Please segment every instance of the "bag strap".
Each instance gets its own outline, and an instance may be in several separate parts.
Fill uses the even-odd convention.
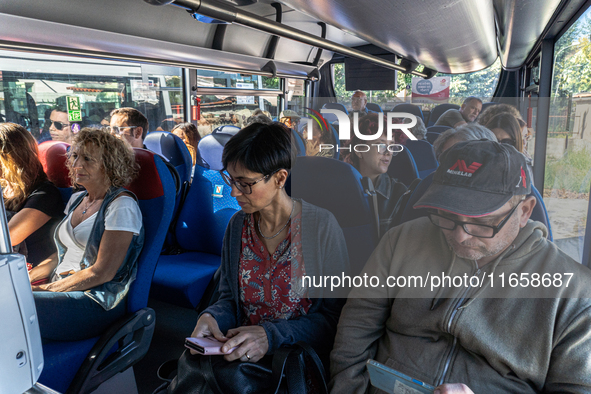
[[[281,347],[275,351],[272,363],[272,370],[274,383],[272,387],[275,387],[275,394],[279,392],[286,367],[288,372],[286,375],[288,391],[291,394],[306,394],[306,379],[305,375],[306,371],[305,356],[307,356],[313,361],[314,373],[321,385],[319,394],[328,394],[323,364],[314,349],[307,343],[300,341],[292,347]]]
[[[216,394],[224,394],[218,384],[214,374],[212,365],[211,360],[211,356],[199,356],[200,362],[200,369],[202,374],[210,389]]]

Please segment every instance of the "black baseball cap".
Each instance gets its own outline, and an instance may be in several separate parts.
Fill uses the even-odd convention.
[[[515,195],[528,195],[531,191],[531,181],[525,157],[512,146],[487,140],[461,142],[454,145],[440,156],[440,164],[434,175],[432,183],[425,193],[413,207],[417,209],[424,208],[438,209],[462,216],[475,217],[485,216],[499,209]]]

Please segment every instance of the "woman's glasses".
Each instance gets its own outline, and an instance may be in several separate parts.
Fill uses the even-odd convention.
[[[233,178],[223,171],[219,171],[225,183],[229,186],[235,185],[240,192],[244,194],[252,194],[252,187],[256,184],[268,178],[280,170],[280,168],[267,175],[263,177],[252,182],[246,182],[238,180],[234,180]]]

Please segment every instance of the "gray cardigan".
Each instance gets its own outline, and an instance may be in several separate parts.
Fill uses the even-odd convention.
[[[342,231],[335,218],[329,211],[302,201],[302,245],[306,275],[341,275],[348,270],[349,266],[347,249]],[[287,345],[302,341],[309,343],[320,354],[329,352],[332,347],[337,324],[342,306],[346,300],[329,298],[312,298],[312,304],[307,314],[290,320],[278,320],[260,323],[266,332],[269,343],[269,349],[267,354],[271,354],[282,345]],[[239,293],[239,263],[241,252],[241,238],[245,215],[241,210],[232,217],[226,231],[222,247],[221,275],[219,287],[220,296],[217,302],[206,309],[203,313],[210,313],[216,320],[222,333],[239,326],[243,319]]]

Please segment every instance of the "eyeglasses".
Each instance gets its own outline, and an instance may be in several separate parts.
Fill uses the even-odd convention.
[[[520,204],[521,204],[521,200],[502,220],[497,226],[493,226],[481,224],[469,223],[459,221],[433,213],[429,213],[430,222],[436,226],[443,229],[452,231],[456,229],[457,226],[461,226],[466,233],[472,236],[480,238],[493,238],[503,227]]]
[[[352,97],[352,102],[361,102],[365,99],[362,97]]]
[[[280,170],[279,168],[271,173],[253,182],[247,182],[235,180],[230,176],[223,171],[219,171],[225,183],[229,186],[235,185],[240,192],[244,194],[252,194],[252,186],[268,178]]]
[[[49,122],[54,125],[56,129],[61,131],[64,127],[66,127],[70,126],[70,123],[61,122],[57,121],[54,121],[50,119],[48,119]],[[51,128],[51,125],[50,126]]]
[[[123,129],[134,129],[138,127],[139,126],[116,126],[110,127],[112,126],[107,126],[103,129],[107,132],[112,134],[119,135],[123,134],[122,128]]]

